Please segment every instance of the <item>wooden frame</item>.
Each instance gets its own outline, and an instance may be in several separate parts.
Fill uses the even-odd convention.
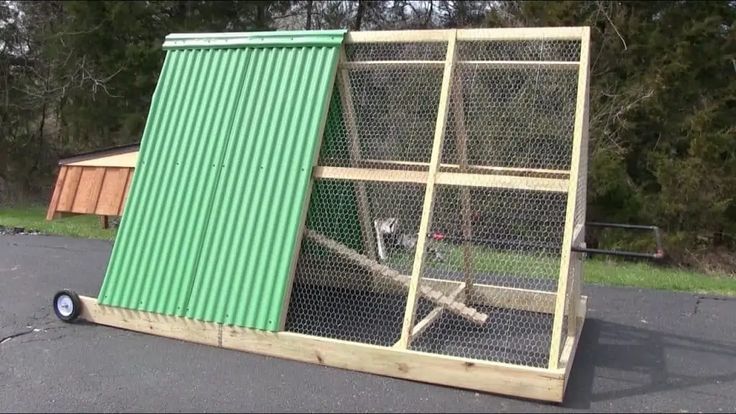
[[[464,29],[413,31],[351,32],[346,35],[345,44],[371,43],[443,42],[448,46],[443,61],[347,61],[343,49],[333,81],[340,93],[349,143],[350,167],[338,167],[313,164],[312,179],[305,203],[309,203],[312,181],[319,179],[354,180],[361,228],[367,256],[305,228],[305,207],[290,270],[289,288],[284,298],[280,332],[266,332],[138,311],[102,306],[94,298],[82,297],[81,318],[95,323],[236,350],[400,378],[548,401],[562,402],[586,314],[587,298],[580,295],[581,270],[578,256],[571,254],[572,242],[584,240],[584,223],[575,222],[576,205],[583,201],[579,187],[587,144],[588,110],[587,104],[590,31],[588,27],[511,29]],[[437,185],[462,187],[462,231],[465,238],[472,237],[472,224],[469,218],[470,187],[496,188],[565,193],[567,200],[559,277],[556,291],[540,291],[474,283],[470,274],[473,259],[469,250],[464,256],[462,280],[442,280],[423,276],[424,256]],[[561,170],[469,165],[464,119],[455,119],[460,158],[457,164],[442,164],[441,157],[450,101],[462,108],[462,85],[453,86],[453,73],[456,65],[476,65],[507,68],[540,66],[557,70],[578,70],[578,86],[570,170]],[[408,293],[400,338],[391,346],[378,346],[283,331],[302,236],[306,237],[367,269],[376,282],[392,279],[395,289]],[[440,66],[444,69],[429,163],[363,159],[360,149],[357,118],[348,71],[379,69],[389,67]],[[410,347],[412,339],[421,335],[446,312],[493,324],[493,313],[483,314],[472,307],[480,305],[553,315],[548,366],[538,368],[414,351]],[[371,237],[366,237],[372,230],[364,181],[415,183],[425,186],[422,213],[411,275],[404,275],[376,261]],[[580,60],[575,62],[539,61],[457,61],[456,42],[533,40],[578,40],[581,45]],[[436,307],[425,317],[415,324],[418,297],[428,298]],[[52,200],[58,204],[63,197],[55,191]],[[74,180],[75,176],[65,173],[63,180]],[[562,329],[567,319],[567,330]]]
[[[563,359],[565,363],[561,368],[553,370],[454,357],[312,336],[288,332],[275,333],[197,321],[185,318],[104,306],[97,303],[97,299],[81,296],[81,319],[97,324],[223,348],[283,358],[320,365],[424,382],[466,388],[484,392],[506,394],[526,398],[556,402],[562,402],[578,335],[570,339],[569,345],[564,348]],[[580,328],[584,318],[584,312],[580,320]]]
[[[580,273],[571,267],[571,262],[575,259],[572,254],[572,242],[574,238],[575,224],[574,220],[577,203],[586,201],[578,199],[577,189],[583,139],[587,139],[587,119],[585,115],[587,111],[590,30],[586,27],[581,32],[581,48],[577,92],[570,175],[565,224],[562,246],[561,264],[560,269],[553,326],[550,349],[549,369],[558,369],[561,360],[560,349],[562,345],[563,333],[563,324],[566,316],[573,325],[577,320],[577,306],[568,307],[568,291],[571,284],[577,285],[579,290],[579,283],[570,282],[571,277],[576,277],[575,273]],[[575,303],[575,298],[569,298],[569,303]]]

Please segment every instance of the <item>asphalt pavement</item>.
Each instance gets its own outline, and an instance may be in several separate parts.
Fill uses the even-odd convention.
[[[66,287],[84,295],[97,296],[111,250],[112,242],[34,235],[0,235],[0,412],[34,411],[93,412],[106,411],[152,411],[367,412],[477,412],[500,411],[547,412],[572,411],[618,412],[736,412],[736,300],[640,289],[585,287],[589,308],[564,405],[543,403],[438,386],[243,353],[84,323],[65,324],[54,317],[50,299],[56,291]]]

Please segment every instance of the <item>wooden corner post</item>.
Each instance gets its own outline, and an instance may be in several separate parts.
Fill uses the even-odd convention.
[[[573,140],[564,232],[561,253],[560,269],[555,306],[554,317],[548,365],[550,369],[558,369],[560,362],[562,336],[568,332],[563,332],[564,317],[567,309],[566,300],[569,288],[572,271],[571,263],[573,259],[571,250],[575,227],[574,221],[576,208],[579,201],[585,204],[586,200],[578,200],[577,188],[580,171],[581,152],[583,138],[587,136],[586,108],[588,91],[590,30],[588,26],[581,29],[580,55]],[[575,319],[577,315],[571,314],[568,319]],[[577,306],[570,307],[576,313]]]
[[[429,227],[431,223],[435,192],[435,183],[440,164],[445,132],[445,128],[448,112],[448,104],[453,75],[455,57],[457,30],[449,31],[447,50],[443,76],[432,150],[427,178],[423,208],[415,254],[406,306],[402,328],[401,337],[398,343],[398,348],[407,349],[411,341],[417,303],[417,294],[423,267],[425,249]]]

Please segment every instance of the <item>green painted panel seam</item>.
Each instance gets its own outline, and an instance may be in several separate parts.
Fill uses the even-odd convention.
[[[193,269],[193,275],[187,288],[185,295],[185,300],[182,306],[182,313],[185,314],[188,310],[189,302],[192,294],[192,290],[195,283],[197,271],[202,253],[204,242],[206,238],[205,235],[211,219],[210,214],[215,200],[215,196],[223,169],[222,165],[227,153],[229,143],[232,138],[232,130],[236,118],[234,115],[238,113],[242,103],[241,99],[243,94],[243,89],[247,76],[243,76],[241,82],[237,87],[237,94],[235,100],[238,104],[235,108],[233,116],[229,117],[229,124],[227,128],[225,145],[216,164],[217,170],[214,180],[215,185],[213,185],[210,194],[208,205],[205,212],[205,220],[202,232],[202,236],[199,244],[196,248],[196,256]],[[251,59],[254,57],[250,56],[247,58]]]

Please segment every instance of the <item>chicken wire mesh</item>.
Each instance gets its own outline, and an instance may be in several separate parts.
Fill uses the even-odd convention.
[[[424,190],[424,185],[399,183],[355,182],[339,180],[316,180],[307,216],[307,227],[298,261],[286,326],[290,331],[381,345],[391,345],[399,339],[406,302],[406,294],[415,250],[412,241],[419,228]],[[376,231],[382,227],[391,226],[394,238],[382,240],[381,249],[371,248],[369,244],[377,245]],[[356,192],[359,186],[365,187],[368,203],[362,207]],[[361,227],[361,213],[373,217],[370,229]]]
[[[318,163],[322,166],[361,168],[367,180],[315,179],[285,327],[289,331],[386,346],[394,345],[400,339],[419,228],[426,187],[425,183],[372,181],[370,174],[428,170],[440,97],[447,42],[351,44],[345,46],[346,61],[339,67]],[[554,314],[554,295],[558,287],[567,202],[566,192],[442,185],[437,185],[422,269],[412,341],[409,346],[412,350],[538,367],[548,366]],[[440,172],[568,178],[571,165],[578,73],[576,65],[547,65],[532,61],[575,62],[579,57],[580,41],[533,41],[458,42]],[[584,222],[585,182],[580,182],[584,206],[575,210],[576,223]],[[441,61],[437,64],[397,64],[402,60]],[[478,61],[526,61],[521,66]],[[572,264],[570,271],[580,273]]]
[[[549,68],[542,66],[518,68],[491,67],[481,64],[458,64],[455,69],[453,92],[450,99],[450,110],[442,159],[442,164],[518,168],[560,171],[569,170],[572,145],[577,77],[577,71],[559,68]],[[442,165],[441,171],[457,171],[455,166]],[[495,170],[479,168],[472,171],[479,173],[489,173]]]
[[[561,246],[565,221],[566,194],[561,193],[437,185],[431,232],[444,235],[440,248],[443,261],[425,260],[422,283],[431,283],[435,280],[450,281],[467,284],[461,294],[465,303],[489,315],[489,322],[482,325],[444,313],[420,336],[412,344],[412,349],[477,359],[487,359],[532,366],[546,366],[551,334],[552,315],[528,311],[522,308],[543,308],[543,303],[528,303],[528,298],[509,296],[510,292],[493,288],[504,287],[536,291],[555,292],[559,275]],[[484,304],[505,302],[506,310]],[[417,321],[425,316],[418,314]],[[469,207],[463,209],[464,201]]]
[[[339,70],[336,81],[340,85],[334,92],[319,164],[329,166],[407,169],[426,169],[430,159],[442,79],[442,67],[422,66],[407,67],[391,64],[386,66],[345,68]]]

